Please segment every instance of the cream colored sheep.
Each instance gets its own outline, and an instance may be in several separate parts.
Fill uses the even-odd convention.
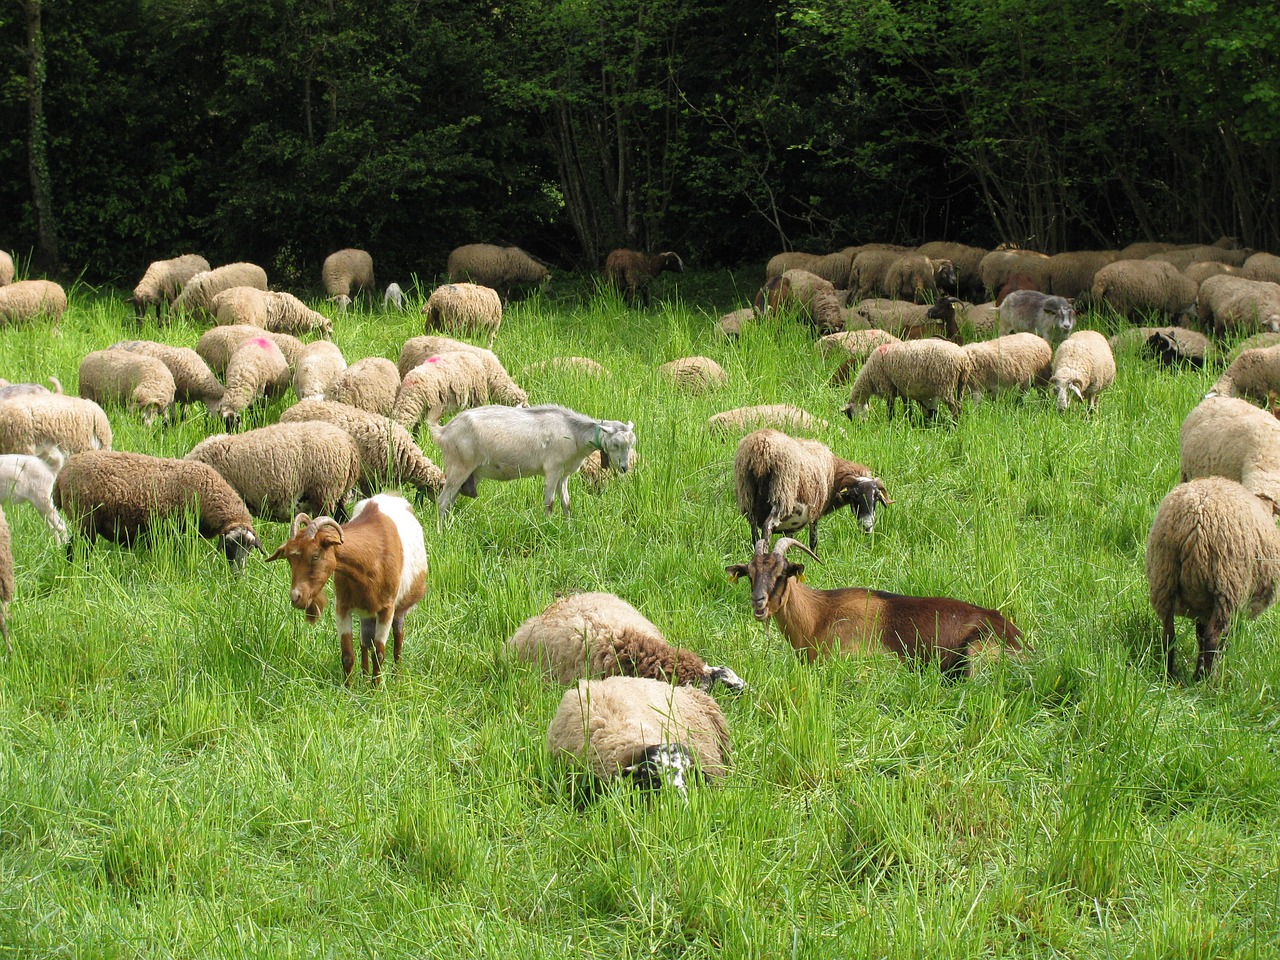
[[[1048,283],[1044,292],[1072,300],[1090,294],[1097,271],[1120,258],[1116,250],[1083,250],[1062,252],[1049,257],[1044,269]]]
[[[1096,331],[1082,330],[1074,333],[1060,344],[1054,354],[1050,384],[1057,396],[1057,406],[1060,411],[1067,409],[1072,395],[1087,403],[1091,413],[1097,410],[1099,395],[1114,383],[1116,372],[1114,358],[1106,338]]]
[[[324,395],[326,400],[350,405],[383,416],[389,416],[395,404],[401,381],[395,362],[379,357],[368,357],[356,361],[349,366],[331,382]]]
[[[1211,388],[1208,396],[1241,397],[1264,404],[1271,403],[1280,393],[1280,343],[1270,347],[1249,349],[1242,352],[1231,363]]]
[[[816,343],[816,347],[821,356],[829,358],[834,356],[861,360],[874,348],[885,343],[899,342],[900,339],[887,331],[879,329],[847,330],[823,336]]]
[[[447,263],[447,275],[452,282],[467,281],[496,289],[508,300],[514,290],[544,284],[551,279],[546,267],[517,247],[504,247],[488,244],[470,244],[456,248],[450,253]]]
[[[829,426],[828,422],[815,417],[803,409],[787,404],[767,404],[738,408],[718,413],[710,417],[707,422],[708,429],[713,436],[723,436],[731,433],[746,432],[763,427],[773,427],[784,430],[791,429],[811,432]]]
[[[224,375],[233,354],[248,340],[258,337],[266,337],[279,347],[291,369],[295,367],[305,348],[300,340],[288,334],[274,333],[252,325],[238,324],[230,326],[216,326],[208,330],[200,337],[195,350],[215,374]]]
[[[216,377],[208,365],[194,349],[143,340],[128,340],[115,343],[111,349],[125,350],[153,357],[161,361],[168,369],[173,378],[175,387],[174,402],[178,404],[201,403],[210,414],[216,413],[217,404],[224,392],[223,384]]]
[[[530,364],[523,369],[522,374],[540,374],[548,372],[556,372],[594,378],[602,378],[610,376],[610,372],[598,362],[590,358],[578,356],[560,356],[538,361]]]
[[[39,455],[42,448],[55,445],[68,455],[84,451],[111,448],[113,436],[109,420],[100,406],[91,400],[57,394],[19,396],[0,404],[0,453],[13,453]]]
[[[0,287],[0,327],[40,320],[48,321],[55,331],[69,303],[61,285],[51,281],[38,279],[18,281]]]
[[[15,274],[15,267],[14,262],[10,254],[6,251],[0,250],[0,286],[5,286],[13,282]]]
[[[658,367],[658,374],[686,392],[693,394],[701,394],[721,388],[727,384],[728,376],[720,365],[711,358],[703,356],[693,356],[676,359]]]
[[[1211,329],[1218,336],[1239,332],[1252,332],[1260,330],[1280,333],[1280,284],[1246,279],[1238,276],[1218,275],[1206,279],[1200,286],[1197,298],[1198,320],[1203,329]]]
[[[758,315],[754,307],[746,307],[721,316],[718,320],[716,326],[717,332],[728,337],[736,337],[740,335],[744,325],[756,322]]]
[[[985,255],[979,264],[979,274],[984,289],[994,295],[998,292],[1016,275],[1020,274],[1030,282],[1032,289],[1048,293],[1048,268],[1049,256],[1036,251],[1019,249],[996,249]]]
[[[430,357],[405,375],[394,402],[391,417],[411,432],[424,418],[430,424],[439,424],[443,416],[456,411],[490,403],[488,377],[483,359],[473,352],[452,351]]]
[[[889,420],[893,417],[898,396],[917,403],[925,410],[927,418],[932,419],[940,403],[946,405],[957,421],[961,412],[961,402],[972,368],[971,360],[961,347],[948,341],[937,339],[924,339],[881,345],[870,354],[854,381],[844,412],[851,419],[865,414],[872,396],[879,396],[887,401]]]
[[[371,296],[376,288],[372,257],[368,252],[359,249],[347,248],[331,254],[326,258],[322,266],[322,282],[329,297],[344,307],[363,291]]]
[[[1280,420],[1244,400],[1221,396],[1209,396],[1188,414],[1180,430],[1179,443],[1181,478],[1183,482],[1202,476],[1220,476],[1237,481],[1270,504],[1274,512],[1280,515]]]
[[[987,394],[994,395],[1002,391],[1027,391],[1033,387],[1048,385],[1053,359],[1053,351],[1048,342],[1036,334],[1023,332],[999,337],[992,340],[965,344],[962,348],[969,357],[972,367],[966,384],[968,393],[979,401]]]
[[[329,340],[317,340],[306,344],[294,367],[293,388],[298,400],[323,399],[327,389],[348,367],[340,349]]]
[[[181,292],[171,305],[171,311],[180,314],[189,314],[200,321],[210,321],[213,317],[212,301],[217,294],[230,288],[243,286],[265,291],[268,287],[266,272],[254,263],[238,262],[196,274],[189,279]]]
[[[1198,286],[1207,278],[1223,274],[1232,275],[1240,275],[1241,270],[1215,261],[1201,261],[1190,264],[1182,270],[1184,275]]]
[[[1197,284],[1168,262],[1159,260],[1117,260],[1099,269],[1095,276],[1090,296],[1097,303],[1105,303],[1122,316],[1134,318],[1156,314],[1169,317],[1177,323],[1179,318],[1196,316]]]
[[[168,307],[177,298],[188,281],[197,274],[211,269],[209,262],[197,254],[186,254],[171,259],[152,262],[133,291],[131,300],[134,305],[137,319],[143,319],[149,307],[154,306],[156,318],[160,320],[162,307]]]
[[[513,406],[527,404],[528,394],[512,379],[499,359],[492,351],[462,341],[440,336],[419,336],[411,338],[404,343],[397,364],[398,373],[402,379],[412,370],[432,356],[455,351],[473,352],[483,360],[487,372],[490,402]]]
[[[1257,252],[1247,258],[1240,270],[1240,275],[1250,280],[1263,281],[1280,284],[1280,256],[1265,252]]]
[[[488,333],[488,345],[491,349],[502,321],[502,302],[496,290],[473,283],[451,283],[436,288],[423,306],[425,332],[441,331],[452,334],[480,335]]]
[[[111,348],[87,354],[78,365],[79,396],[102,405],[116,403],[124,404],[140,413],[145,424],[150,425],[161,415],[167,420],[175,400],[175,381],[167,366],[155,357],[122,349]]]
[[[283,353],[273,340],[264,335],[247,339],[233,354],[226,368],[226,388],[217,408],[217,415],[231,426],[237,425],[243,412],[256,401],[265,397],[277,397],[290,387],[291,379],[288,364]]]

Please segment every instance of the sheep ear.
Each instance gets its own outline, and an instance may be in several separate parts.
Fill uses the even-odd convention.
[[[730,582],[735,583],[743,576],[747,576],[747,565],[743,564],[735,564],[724,568],[729,577]]]
[[[1074,383],[1069,383],[1069,388],[1075,396],[1083,402],[1084,400],[1082,393],[1078,385]]]

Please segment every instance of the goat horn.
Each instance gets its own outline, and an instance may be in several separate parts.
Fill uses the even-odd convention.
[[[300,512],[294,518],[292,522],[289,535],[289,540],[296,536],[300,528],[311,523],[311,518],[305,513]]]
[[[338,533],[339,543],[343,542],[343,536],[341,527],[334,518],[327,516],[320,516],[311,521],[307,527],[306,532],[307,537],[313,539],[316,537],[320,530],[326,527],[331,527]]]
[[[797,539],[789,537],[783,537],[777,541],[772,552],[779,557],[785,557],[786,552],[793,547],[799,547],[819,562],[822,562],[818,556],[814,551]]]

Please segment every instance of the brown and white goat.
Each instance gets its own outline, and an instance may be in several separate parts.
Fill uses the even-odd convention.
[[[394,494],[380,494],[355,505],[351,520],[341,526],[331,516],[312,519],[303,512],[295,516],[288,539],[266,560],[287,559],[292,571],[291,604],[305,611],[308,622],[317,623],[326,605],[324,585],[333,578],[344,675],[348,683],[354,665],[353,615],[360,618],[362,673],[369,673],[371,654],[373,683],[378,683],[388,634],[394,636],[393,657],[399,662],[403,644],[405,615],[425,596],[428,561],[422,528],[407,500]]]
[[[945,675],[971,672],[971,660],[990,647],[1002,644],[1013,651],[1022,651],[1021,631],[999,612],[949,598],[905,596],[862,588],[817,590],[799,582],[805,565],[786,560],[787,550],[797,546],[818,560],[818,555],[793,538],[781,538],[771,552],[765,540],[758,541],[751,563],[725,567],[732,581],[746,575],[751,582],[753,615],[761,623],[773,616],[792,647],[811,662],[840,653],[890,651],[907,660],[936,661]]]

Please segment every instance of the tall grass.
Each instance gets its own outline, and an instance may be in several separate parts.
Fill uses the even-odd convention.
[[[664,282],[668,300],[643,313],[587,288],[510,305],[496,350],[533,398],[637,423],[640,467],[596,490],[572,481],[573,523],[542,516],[540,482],[484,483],[438,533],[430,505],[421,508],[432,560],[429,599],[409,618],[404,660],[379,688],[342,685],[333,617],[312,628],[288,605],[285,570],[253,561],[239,574],[186,524],[175,524],[131,550],[102,544],[67,561],[33,510],[10,508],[19,578],[11,615],[16,653],[0,665],[0,957],[298,957],[1271,957],[1280,945],[1280,715],[1275,614],[1238,626],[1211,682],[1185,689],[1166,685],[1141,564],[1154,507],[1177,479],[1177,426],[1207,387],[1211,373],[1158,370],[1136,355],[1120,355],[1118,380],[1092,419],[1037,395],[967,407],[959,425],[886,421],[883,405],[851,424],[806,331],[781,319],[750,326],[735,343],[714,335],[715,316],[745,299],[748,282],[695,274]],[[816,436],[878,470],[895,501],[868,536],[846,514],[828,518],[808,583],[955,596],[1004,611],[1024,628],[1034,652],[1025,663],[993,663],[961,683],[881,656],[806,664],[751,618],[744,584],[730,585],[722,568],[748,556],[748,528],[732,504],[732,441],[709,440],[705,418],[732,405],[792,401],[829,422]],[[621,784],[594,788],[546,757],[544,731],[562,693],[502,652],[515,627],[562,591],[608,589],[633,602],[671,637],[740,672],[750,689],[721,701],[734,733],[733,772],[722,786],[679,797],[641,797]],[[33,328],[5,330],[0,375],[15,381],[57,375],[73,391],[80,356],[137,332],[118,295],[77,290],[58,338]],[[390,356],[420,328],[418,315],[356,312],[337,318],[335,338],[348,357]],[[112,409],[117,448],[179,456],[216,427],[197,414],[165,429]],[[696,352],[719,360],[731,382],[715,395],[686,397],[654,375],[659,363]],[[552,367],[520,374],[537,359],[589,355],[611,371],[600,380]],[[200,329],[147,323],[138,335],[193,345]],[[258,524],[269,550],[285,536],[283,524]],[[266,404],[253,423],[275,420],[289,399]],[[1180,623],[1182,663],[1193,656],[1190,624]]]

